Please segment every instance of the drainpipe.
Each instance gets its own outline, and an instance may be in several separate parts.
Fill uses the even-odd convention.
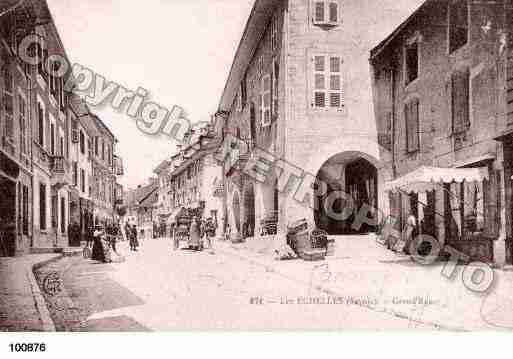
[[[396,155],[396,103],[395,105],[396,99],[396,79],[395,72],[392,68],[391,72],[392,98],[392,113],[391,117],[392,125],[392,167],[393,177],[395,180],[397,176]]]

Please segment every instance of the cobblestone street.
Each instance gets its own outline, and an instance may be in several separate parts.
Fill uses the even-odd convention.
[[[64,259],[43,268],[36,273],[39,283],[51,273],[58,273],[63,281],[63,290],[55,296],[46,295],[51,315],[58,330],[89,331],[118,331],[142,330],[161,331],[185,329],[296,329],[300,328],[319,329],[434,329],[409,320],[370,310],[338,298],[330,298],[305,284],[305,281],[297,281],[223,251],[198,253],[182,250],[173,252],[169,240],[151,240],[143,243],[140,252],[129,252],[125,244],[120,245],[121,251],[127,258],[126,263],[103,265],[78,257]],[[301,300],[312,304],[300,304]],[[330,300],[326,305],[321,302]]]

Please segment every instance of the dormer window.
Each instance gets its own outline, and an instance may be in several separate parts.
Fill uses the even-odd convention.
[[[322,26],[326,26],[330,27],[339,25],[341,21],[339,0],[325,0],[321,1],[313,1],[313,21],[314,25]]]

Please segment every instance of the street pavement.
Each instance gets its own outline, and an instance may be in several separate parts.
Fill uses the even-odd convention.
[[[39,280],[54,272],[61,273],[64,289],[57,295],[47,297],[49,308],[58,330],[95,331],[118,331],[133,330],[138,331],[207,330],[237,330],[308,329],[312,330],[361,329],[383,330],[437,329],[431,325],[418,322],[412,317],[401,318],[390,314],[365,308],[360,301],[373,300],[364,295],[360,298],[329,295],[317,289],[308,281],[280,273],[227,250],[223,243],[216,251],[192,252],[185,250],[172,251],[172,241],[167,239],[143,241],[139,252],[130,252],[125,242],[118,246],[127,260],[119,264],[98,264],[82,258],[68,258],[41,269],[37,274]]]
[[[336,238],[337,250],[335,256],[322,262],[286,261],[275,261],[272,254],[276,241],[251,240],[244,244],[217,242],[213,251],[194,252],[183,250],[174,251],[170,239],[144,240],[139,252],[130,252],[126,243],[118,244],[119,250],[126,258],[126,262],[115,264],[103,264],[77,257],[66,258],[39,269],[36,273],[39,283],[44,286],[44,279],[56,272],[62,280],[62,289],[56,294],[49,295],[44,290],[50,313],[59,331],[160,331],[183,330],[267,330],[277,329],[346,330],[370,329],[375,330],[493,330],[513,328],[513,316],[511,295],[513,272],[508,268],[496,272],[497,281],[492,290],[484,295],[477,295],[466,288],[461,280],[462,267],[456,268],[459,274],[450,280],[441,275],[444,264],[440,263],[427,267],[413,263],[410,258],[392,253],[376,243],[372,236],[347,236]]]

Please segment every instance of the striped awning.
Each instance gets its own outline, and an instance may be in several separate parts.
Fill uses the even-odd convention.
[[[489,178],[488,170],[486,167],[478,168],[443,168],[423,166],[414,171],[409,173],[404,176],[392,181],[386,183],[384,187],[384,191],[391,191],[420,192],[430,191],[434,189],[439,185],[444,183],[480,182]]]

